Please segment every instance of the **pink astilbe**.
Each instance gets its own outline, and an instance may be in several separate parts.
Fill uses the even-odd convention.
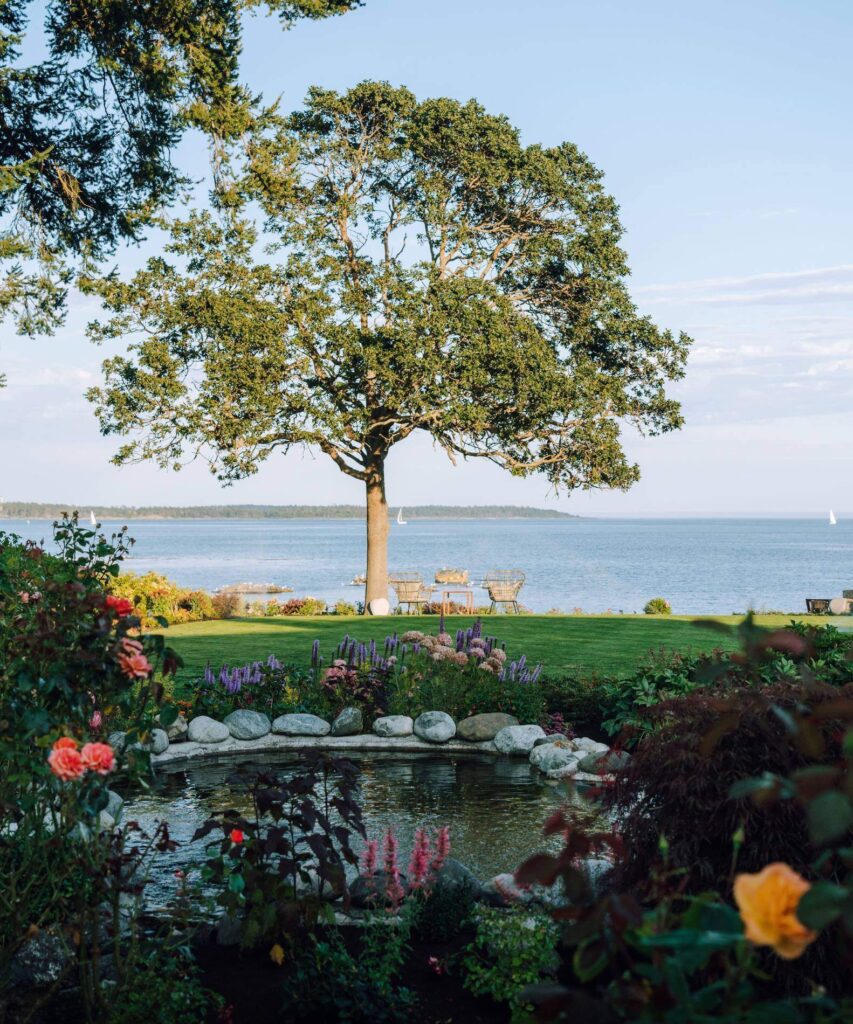
[[[398,842],[393,830],[389,828],[385,835],[383,847],[386,896],[391,905],[390,909],[393,913],[403,901],[405,894],[401,884],[398,860]]]
[[[418,828],[415,833],[412,854],[409,866],[409,877],[411,888],[416,891],[425,887],[430,869],[430,861],[431,849],[429,837],[424,829]]]
[[[367,877],[372,877],[375,872],[378,853],[378,840],[369,840],[362,855],[361,862],[362,873]]]
[[[444,826],[439,830],[436,842],[436,852],[431,865],[432,872],[437,874],[441,869],[450,854],[451,846],[449,826]]]

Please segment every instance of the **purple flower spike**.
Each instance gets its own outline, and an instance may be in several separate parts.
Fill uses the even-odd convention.
[[[311,661],[312,667],[317,667],[318,663],[320,647],[319,639],[314,639],[312,646],[312,654]]]

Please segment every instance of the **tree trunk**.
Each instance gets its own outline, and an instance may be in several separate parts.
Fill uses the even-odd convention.
[[[367,555],[365,599],[365,614],[369,603],[376,598],[388,598],[388,538],[389,532],[388,509],[385,492],[385,480],[384,457],[378,459],[367,468],[366,493]]]

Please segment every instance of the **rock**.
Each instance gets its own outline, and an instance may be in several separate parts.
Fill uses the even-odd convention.
[[[23,988],[39,988],[54,984],[62,976],[71,958],[71,946],[60,935],[44,929],[25,941],[12,958],[9,964],[10,979],[13,985]]]
[[[123,752],[127,738],[125,733],[121,731],[114,731],[108,735],[107,742],[117,754]]]
[[[481,891],[481,885],[478,879],[468,867],[452,857],[448,857],[440,869],[432,884],[432,892],[437,893],[453,892],[458,893],[468,891],[479,898]]]
[[[581,772],[597,775],[607,775],[624,768],[630,759],[630,755],[625,751],[617,751],[613,750],[603,754],[599,753],[589,754],[580,761],[578,767]]]
[[[504,713],[497,712],[477,714],[464,719],[457,724],[457,737],[471,742],[492,740],[501,729],[519,724],[515,717]]]
[[[345,707],[335,719],[331,726],[331,736],[342,736],[357,735],[363,733],[363,715],[361,709],[354,707]]]
[[[231,915],[227,913],[223,913],[219,919],[216,928],[216,939],[217,945],[224,946],[234,946],[240,943],[242,935],[242,919]]]
[[[373,732],[377,735],[383,737],[400,737],[411,736],[413,733],[413,721],[411,717],[403,715],[393,715],[379,718],[373,722]]]
[[[207,716],[197,716],[189,722],[187,736],[190,741],[205,744],[219,743],[227,739],[230,735],[229,729],[225,724]]]
[[[561,733],[552,733],[544,736],[540,737],[535,741],[534,746],[539,746],[547,744],[556,743],[568,746],[573,748],[573,741]]]
[[[291,713],[278,716],[271,725],[273,733],[284,735],[299,736],[324,736],[329,734],[331,727],[329,723],[318,716],[306,713]]]
[[[349,888],[351,902],[354,907],[364,909],[385,905],[388,901],[386,895],[387,875],[382,871],[376,871],[371,877],[360,875],[354,879]],[[409,889],[405,874],[399,873],[400,884],[404,893],[408,893]]]
[[[419,738],[432,743],[445,743],[456,734],[456,725],[453,718],[447,713],[440,711],[429,711],[420,714],[413,724],[413,731]]]
[[[170,726],[165,730],[170,743],[183,742],[187,737],[188,725],[185,716],[180,712],[178,716]],[[160,727],[160,719],[158,714],[153,721]]]
[[[536,739],[546,735],[539,725],[517,725],[505,727],[497,732],[494,738],[495,747],[502,753],[510,755],[521,755],[528,756],[533,747]]]
[[[320,878],[316,868],[308,868],[306,872],[308,876],[307,880],[298,879],[296,889],[297,895],[303,897],[315,897],[319,895],[323,900],[332,901],[343,897],[345,890],[343,878],[333,883],[328,879],[324,880],[322,887],[322,893],[320,893]]]
[[[572,741],[575,749],[581,751],[585,751],[592,754],[601,754],[605,753],[610,749],[607,744],[599,742],[587,737],[580,737]]]
[[[238,709],[226,716],[224,722],[233,738],[240,740],[251,740],[258,739],[268,734],[271,729],[270,719],[266,714],[249,709]]]
[[[107,792],[108,802],[106,808],[100,813],[109,815],[115,823],[120,819],[124,802],[123,798],[119,794],[112,790],[108,789]]]
[[[578,766],[579,762],[576,760],[568,762],[565,766],[550,769],[545,772],[546,776],[549,780],[560,780],[570,778],[574,778],[577,774],[579,770]]]
[[[165,752],[169,746],[169,740],[166,731],[160,728],[154,728],[151,733],[150,748],[152,754],[156,755]]]
[[[521,888],[516,884],[512,873],[503,873],[493,877],[482,885],[481,893],[483,900],[491,906],[502,907],[517,904],[525,905],[532,902],[533,896],[528,888]]]
[[[552,770],[563,768],[571,764],[577,766],[583,755],[556,743],[534,746],[530,753],[529,760],[531,765],[541,771],[546,773]]]

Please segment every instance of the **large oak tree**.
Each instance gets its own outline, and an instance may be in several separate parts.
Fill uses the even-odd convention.
[[[153,459],[166,467],[203,453],[224,482],[246,477],[272,452],[303,444],[326,453],[343,472],[365,484],[367,516],[367,601],[387,594],[386,459],[390,449],[418,429],[427,433],[452,457],[488,459],[519,475],[541,472],[558,488],[629,487],[640,474],[624,453],[620,434],[625,423],[652,434],[675,429],[682,423],[679,405],[666,395],[666,383],[682,376],[690,339],[661,330],[637,311],[629,296],[617,205],[602,187],[601,174],[573,144],[523,146],[507,119],[488,114],[478,103],[439,99],[419,102],[405,89],[368,81],[343,94],[314,88],[302,110],[284,118],[272,112],[248,143],[245,175],[222,194],[217,211],[196,213],[174,225],[172,245],[126,283],[116,276],[91,284],[114,315],[91,329],[95,339],[129,338],[129,353],[105,361],[105,385],[90,392],[105,433],[135,435],[117,454],[117,461]],[[247,212],[259,208],[266,219],[260,231]]]
[[[221,143],[246,131],[254,100],[238,78],[243,18],[247,13],[263,8],[287,26],[299,17],[319,18],[353,9],[360,0],[46,0],[0,0],[0,319],[10,314],[24,333],[49,332],[61,320],[73,263],[79,258],[98,261],[122,242],[138,242],[155,213],[172,202],[187,179],[172,162],[174,147],[188,127],[198,128]]]

